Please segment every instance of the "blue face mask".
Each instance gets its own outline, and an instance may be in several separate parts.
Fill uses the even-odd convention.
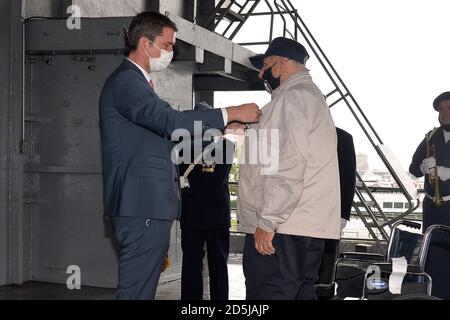
[[[263,79],[266,90],[271,94],[274,91],[280,86],[281,81],[281,77],[275,78],[273,75],[272,70],[273,66],[278,62],[275,62],[270,68],[266,69],[263,75]]]

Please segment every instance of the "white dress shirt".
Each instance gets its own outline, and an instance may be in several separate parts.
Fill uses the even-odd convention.
[[[444,130],[443,130],[445,141],[446,144],[450,139],[450,132],[448,132]]]
[[[138,68],[139,68],[145,77],[148,83],[149,82],[151,81],[151,77],[149,73],[143,68],[132,60],[128,58],[126,59],[131,62]]]
[[[145,77],[147,81],[148,82],[150,82],[152,80],[150,74],[144,69],[139,65],[132,60],[128,58],[126,59],[135,65],[135,66],[139,68]],[[226,109],[221,109],[223,117],[225,127],[228,123],[228,113]]]

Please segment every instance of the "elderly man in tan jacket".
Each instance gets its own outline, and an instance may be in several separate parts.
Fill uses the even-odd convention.
[[[282,299],[286,300],[303,299],[312,300],[317,299],[314,287],[321,259],[325,239],[340,239],[340,194],[336,131],[330,112],[323,95],[314,83],[305,65],[309,57],[305,48],[297,42],[286,38],[276,38],[271,44],[265,54],[252,57],[251,61],[260,71],[259,77],[264,80],[267,89],[272,95],[272,101],[264,107],[260,122],[247,132],[245,158],[240,168],[238,211],[238,230],[246,234],[244,250],[243,265],[248,300]],[[248,159],[256,155],[259,160],[253,163]],[[256,143],[249,138],[257,138],[257,148],[253,147]]]

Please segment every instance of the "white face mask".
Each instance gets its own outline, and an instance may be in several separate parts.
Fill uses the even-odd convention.
[[[157,46],[150,40],[149,40],[153,45],[161,51],[161,55],[159,58],[155,58],[151,57],[145,49],[144,50],[147,55],[149,58],[150,71],[153,72],[159,72],[165,70],[170,64],[172,60],[174,55],[173,51],[170,52],[162,49]]]

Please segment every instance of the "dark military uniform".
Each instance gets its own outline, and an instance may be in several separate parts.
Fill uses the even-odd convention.
[[[337,146],[340,180],[341,208],[341,219],[350,220],[351,210],[355,192],[356,176],[356,158],[354,145],[352,135],[339,128],[336,128],[338,141]],[[334,265],[337,259],[340,241],[338,240],[326,239],[322,260],[319,271],[319,277],[318,284],[329,284],[332,279]],[[334,290],[332,289],[327,290],[323,289],[319,289],[317,293],[319,299],[330,299],[334,294]]]
[[[433,283],[433,295],[441,298],[450,299],[450,244],[447,236],[437,234],[433,237],[425,270],[432,277]],[[425,176],[425,190],[427,196],[423,200],[423,228],[424,232],[430,225],[439,224],[450,226],[450,201],[446,201],[444,206],[437,208],[433,207],[430,197],[434,197],[435,193],[434,184],[430,184],[428,176]],[[439,128],[432,136],[429,143],[435,145],[436,155],[436,161],[438,166],[450,167],[450,141],[446,143],[445,141],[443,129]],[[410,173],[417,177],[424,176],[420,169],[421,164],[427,156],[427,150],[426,139],[424,139],[417,149],[414,155],[409,169]],[[450,195],[450,180],[444,181],[440,181],[440,189],[442,197]]]
[[[223,164],[214,164],[210,166],[200,162],[188,176],[190,187],[182,190],[181,242],[183,253],[181,295],[182,300],[203,300],[203,259],[205,255],[204,246],[207,245],[207,252],[211,300],[228,300],[228,280],[227,263],[229,251],[230,225],[230,195],[228,185],[229,176],[235,151],[235,145],[227,139],[218,143],[217,152],[223,152]],[[182,176],[190,165],[183,163],[180,167],[180,173]],[[194,149],[192,153],[193,160],[197,154]]]

